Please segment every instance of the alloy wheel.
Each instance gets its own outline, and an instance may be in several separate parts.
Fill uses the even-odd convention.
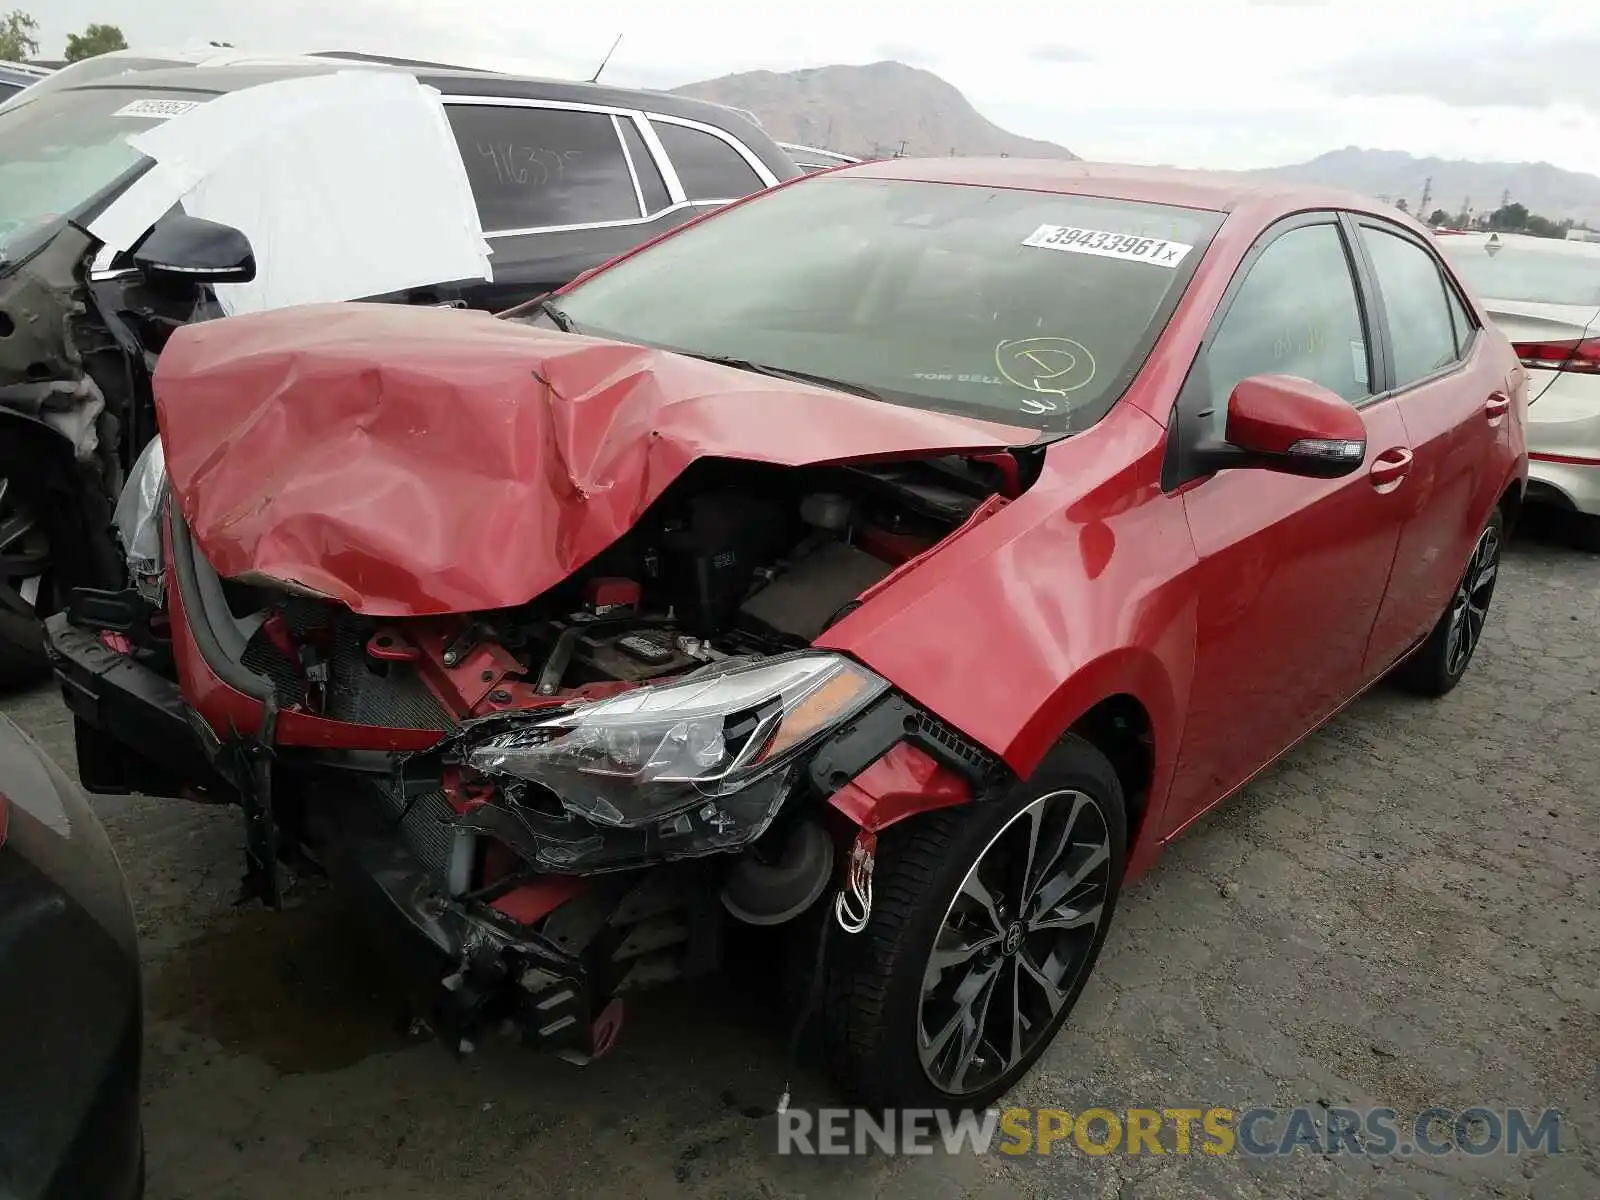
[[[1488,607],[1497,578],[1501,547],[1500,532],[1492,526],[1484,530],[1478,541],[1451,604],[1445,651],[1446,670],[1451,677],[1459,676],[1464,671],[1477,647],[1486,621]]]
[[[48,539],[42,526],[18,494],[18,490],[9,478],[0,475],[0,609],[31,618],[37,615],[36,608],[50,560]]]
[[[1075,789],[1040,796],[1012,817],[988,843],[962,881],[943,918],[925,968],[918,1013],[918,1052],[928,1080],[953,1098],[976,1093],[1032,1056],[1051,1032],[1088,963],[1112,893],[1111,837],[1104,811],[1093,797]]]

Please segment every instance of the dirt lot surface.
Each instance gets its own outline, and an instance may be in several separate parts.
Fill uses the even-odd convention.
[[[1442,703],[1423,703],[1382,689],[1363,699],[1185,839],[1125,897],[1102,960],[1068,1028],[1012,1101],[1060,1108],[1384,1104],[1410,1115],[1431,1105],[1562,1108],[1562,1155],[1409,1158],[1086,1155],[779,1158],[772,1107],[782,1086],[785,1029],[763,1006],[726,983],[634,1001],[619,1049],[583,1070],[492,1045],[462,1065],[408,1028],[398,986],[326,889],[307,887],[281,916],[230,906],[240,869],[237,812],[140,797],[100,802],[138,904],[147,960],[149,1200],[368,1197],[397,1200],[525,1196],[888,1197],[1396,1197],[1600,1198],[1600,559],[1527,538],[1509,553],[1488,634],[1466,683]],[[70,765],[70,727],[51,691],[10,698],[5,709]],[[796,1082],[796,1105],[828,1104],[826,1085],[809,1075]]]

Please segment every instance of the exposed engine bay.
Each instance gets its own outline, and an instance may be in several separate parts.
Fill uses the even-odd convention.
[[[954,457],[804,470],[712,459],[686,471],[623,537],[580,571],[528,605],[487,613],[389,622],[284,591],[203,577],[199,588],[214,627],[221,612],[243,665],[272,680],[280,711],[299,711],[371,730],[440,730],[434,749],[400,757],[396,774],[377,782],[410,844],[421,849],[446,893],[460,894],[521,870],[583,876],[720,853],[784,861],[799,846],[811,860],[801,873],[811,888],[827,881],[833,856],[819,850],[815,825],[798,834],[789,799],[803,786],[808,746],[834,721],[886,698],[884,682],[840,656],[810,652],[812,640],[851,610],[865,591],[972,519],[1000,507],[1018,482],[1010,464]],[[648,683],[645,715],[613,712]],[[696,708],[701,688],[724,708]],[[796,911],[787,900],[771,911]]]
[[[247,644],[244,662],[277,681],[281,705],[342,720],[394,726],[449,727],[470,716],[598,697],[727,661],[774,655],[803,648],[852,608],[862,593],[952,532],[1000,492],[1005,478],[989,463],[949,457],[901,464],[794,470],[714,460],[685,473],[620,541],[558,587],[525,606],[470,616],[389,623],[354,615],[334,605],[232,583],[222,584]],[[398,693],[411,678],[426,686],[437,706],[411,702],[385,714],[372,707],[379,691]]]
[[[867,668],[810,644],[876,584],[965,525],[996,511],[1022,488],[1023,464],[998,454],[801,469],[710,459],[688,468],[620,539],[571,577],[525,606],[466,615],[386,621],[275,586],[221,579],[200,554],[174,549],[172,581],[188,612],[204,619],[225,655],[271,681],[279,712],[302,711],[382,739],[386,733],[439,731],[431,749],[379,754],[377,767],[321,751],[231,760],[247,822],[246,892],[276,902],[278,862],[304,846],[325,870],[371,880],[457,964],[440,991],[436,1020],[465,1046],[485,1023],[507,1019],[528,1040],[583,1059],[608,1047],[620,1022],[619,994],[715,968],[724,917],[746,926],[784,925],[813,907],[847,864],[857,882],[871,872],[815,803],[903,740],[978,787],[993,760],[902,698]]]

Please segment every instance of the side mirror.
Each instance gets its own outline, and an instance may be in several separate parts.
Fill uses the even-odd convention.
[[[1337,394],[1308,380],[1288,375],[1264,374],[1242,380],[1229,396],[1224,439],[1241,460],[1229,465],[1267,469],[1302,476],[1336,479],[1358,470],[1366,457],[1366,430],[1361,414]]]
[[[159,221],[134,253],[134,265],[152,282],[199,284],[251,282],[256,276],[256,264],[251,244],[243,232],[230,226],[175,212]]]

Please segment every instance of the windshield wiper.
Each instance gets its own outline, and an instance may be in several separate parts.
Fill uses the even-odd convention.
[[[559,331],[569,333],[575,332],[575,324],[565,311],[556,305],[549,297],[539,299],[536,303],[536,309],[550,319]]]
[[[700,360],[774,378],[815,385],[879,401],[886,400],[881,394],[861,385],[818,374],[783,368],[735,357],[678,350],[679,354]]]

